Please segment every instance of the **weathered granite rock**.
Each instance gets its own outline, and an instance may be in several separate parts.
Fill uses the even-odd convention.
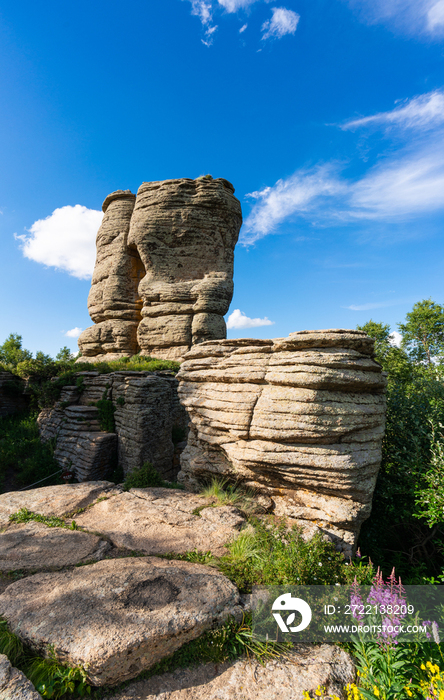
[[[72,469],[79,480],[104,479],[118,462],[126,474],[140,467],[146,462],[150,462],[163,478],[173,481],[180,469],[173,441],[173,432],[178,431],[180,435],[186,436],[188,420],[186,412],[180,403],[177,391],[178,382],[171,371],[150,372],[119,371],[109,374],[100,374],[96,372],[80,372],[77,377],[82,379],[82,387],[73,386],[65,387],[58,402],[52,409],[45,409],[37,416],[42,441],[57,438],[55,458],[61,467]],[[109,433],[101,430],[98,418],[98,408],[92,405],[105,398],[114,406],[115,432]]]
[[[108,196],[103,204],[104,216],[97,238],[97,257],[88,304],[91,317],[96,325],[83,332],[78,341],[83,360],[110,359],[139,352],[161,358],[180,359],[194,343],[226,337],[224,315],[228,310],[233,291],[233,254],[242,221],[240,203],[234,196],[234,187],[224,179],[201,178],[195,179],[181,179],[142,183],[136,197],[128,191],[117,191]]]
[[[350,553],[355,543],[361,524],[370,514],[372,496],[381,459],[381,445],[384,429],[386,381],[379,364],[372,359],[374,341],[361,331],[327,330],[292,333],[288,338],[271,340],[253,340],[249,339],[210,341],[194,347],[188,353],[178,375],[180,397],[191,418],[188,444],[181,457],[182,470],[177,478],[192,490],[202,478],[219,475],[240,481],[273,498],[275,515],[286,515],[303,524],[315,524],[330,535],[346,553]]]
[[[0,372],[0,417],[10,415],[27,409],[29,404],[29,397],[24,394],[25,386],[24,381],[14,375],[10,372]]]
[[[230,663],[218,664],[207,664],[196,667],[178,670],[142,681],[134,682],[118,693],[107,696],[107,700],[290,700],[303,700],[303,690],[314,693],[319,685],[325,687],[327,695],[334,694],[344,699],[343,687],[348,683],[353,682],[355,675],[354,666],[350,656],[337,647],[323,645],[319,647],[302,647],[285,659],[270,661],[263,665],[254,660],[241,659]]]
[[[17,512],[22,508],[26,508],[30,511],[41,515],[62,517],[92,504],[98,499],[116,493],[120,493],[121,489],[111,482],[103,481],[95,482],[50,486],[24,491],[8,492],[0,495],[0,528],[4,528],[10,524],[9,516]]]
[[[236,508],[230,506],[210,507],[212,500],[176,489],[154,488],[145,489],[135,489],[115,495],[108,499],[100,502],[75,517],[76,524],[84,529],[101,534],[111,541],[115,546],[151,555],[165,554],[173,552],[180,553],[196,549],[200,551],[211,551],[216,557],[227,553],[224,545],[238,536],[240,530],[247,522]],[[200,509],[199,515],[193,512]]]
[[[42,696],[36,691],[34,686],[21,671],[13,667],[5,654],[0,654],[0,700],[42,700]]]
[[[58,569],[93,560],[97,561],[103,558],[110,547],[109,543],[92,534],[58,528],[50,528],[39,522],[31,522],[24,524],[16,524],[10,525],[6,532],[0,533],[0,572],[6,573],[19,570],[24,571],[36,571]]]
[[[57,659],[71,666],[84,665],[91,682],[96,685],[115,684],[134,677],[206,630],[232,614],[238,616],[241,610],[238,605],[239,595],[236,588],[225,576],[214,570],[198,564],[147,557],[106,560],[67,572],[35,574],[10,585],[0,597],[0,615],[5,617],[11,630],[39,653],[47,654],[48,645],[52,645]]]

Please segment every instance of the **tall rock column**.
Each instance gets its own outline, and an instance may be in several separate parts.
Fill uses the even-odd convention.
[[[97,254],[90,293],[88,299],[88,310],[95,325],[85,330],[79,338],[79,347],[84,359],[111,359],[138,352],[137,337],[137,329],[141,316],[142,301],[138,297],[138,285],[145,272],[138,255],[132,255],[128,248],[127,241],[131,218],[136,197],[129,190],[125,191],[119,190],[107,196],[102,207],[104,216],[96,238]],[[107,358],[97,357],[105,354]]]
[[[105,215],[97,237],[97,257],[88,304],[91,317],[96,325],[86,330],[78,340],[83,359],[104,360],[137,353],[168,359],[181,359],[192,345],[208,340],[226,338],[226,328],[223,316],[227,313],[233,292],[233,256],[242,220],[240,203],[234,196],[234,187],[226,180],[207,177],[195,179],[181,179],[142,183],[136,198],[130,191],[117,191],[107,197],[103,206]]]
[[[139,293],[143,300],[142,317],[137,336],[143,354],[170,359],[181,359],[191,346],[206,340],[226,338],[226,328],[223,316],[227,313],[233,292],[233,258],[242,218],[239,201],[233,196],[234,188],[227,180],[201,178],[196,180],[185,179],[143,183],[138,192],[128,239],[129,247],[134,246],[140,255],[146,274],[139,284]]]

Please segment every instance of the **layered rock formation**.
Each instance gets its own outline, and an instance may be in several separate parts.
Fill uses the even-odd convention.
[[[95,325],[83,332],[79,339],[82,361],[89,358],[93,361],[112,359],[137,353],[168,359],[181,359],[193,344],[212,339],[226,338],[225,316],[233,294],[233,254],[242,221],[240,202],[233,196],[234,188],[227,180],[206,178],[182,179],[143,183],[135,196],[129,191],[117,191],[107,197],[103,205],[104,217],[97,236],[97,256],[88,303],[89,312]]]
[[[343,551],[350,554],[355,543],[361,524],[370,514],[372,496],[381,459],[381,445],[384,429],[386,381],[379,364],[372,359],[374,341],[361,331],[343,330],[293,332],[287,339],[255,340],[248,339],[212,341],[193,347],[186,356],[179,373],[179,395],[191,418],[188,444],[181,457],[181,471],[178,477],[189,489],[195,488],[199,481],[215,476],[238,480],[273,499],[275,515],[286,515],[305,525],[316,526],[329,533]]]
[[[140,467],[146,462],[150,462],[163,478],[173,480],[177,474],[178,468],[175,458],[175,445],[173,441],[173,430],[185,436],[188,420],[186,413],[179,401],[177,393],[178,382],[169,371],[149,372],[120,371],[101,375],[97,372],[82,372],[77,375],[81,379],[80,386],[68,386],[63,389],[59,402],[51,409],[44,409],[37,418],[42,441],[56,438],[55,458],[61,467],[73,471],[79,481],[104,479],[118,463],[126,474]],[[98,404],[107,411],[115,427],[102,425]]]

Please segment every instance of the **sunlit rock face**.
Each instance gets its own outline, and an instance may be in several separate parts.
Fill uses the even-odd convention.
[[[381,460],[381,447],[385,422],[385,378],[378,363],[373,360],[374,341],[361,331],[335,330],[293,332],[288,338],[269,340],[238,339],[207,342],[194,347],[188,352],[178,374],[180,398],[191,419],[188,444],[181,456],[181,471],[178,478],[189,489],[194,490],[200,481],[216,476],[239,481],[272,498],[275,515],[284,515],[298,522],[311,532],[319,528],[330,535],[344,553],[352,553],[362,523],[370,514],[372,497]]]
[[[100,360],[115,359],[137,353],[167,359],[181,359],[192,345],[208,340],[226,338],[226,328],[223,316],[227,313],[233,292],[233,256],[242,220],[240,203],[234,196],[234,187],[227,180],[205,177],[196,179],[182,179],[143,183],[135,196],[129,191],[117,191],[107,197],[103,205],[104,217],[97,236],[97,256],[88,303],[89,312],[95,325],[83,332],[78,341],[83,359]]]

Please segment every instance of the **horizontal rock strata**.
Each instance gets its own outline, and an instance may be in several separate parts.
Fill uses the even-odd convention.
[[[331,535],[345,552],[351,553],[361,524],[370,514],[372,496],[380,463],[385,414],[385,378],[378,363],[372,359],[374,341],[361,331],[327,330],[292,333],[288,338],[271,340],[244,339],[206,342],[191,349],[181,367],[179,374],[179,395],[191,418],[188,444],[181,457],[181,470],[178,479],[192,490],[200,480],[219,475],[238,480],[273,498],[275,514],[288,516],[303,524],[316,525]]]
[[[83,665],[87,671],[89,680],[95,685],[112,685],[134,677],[206,630],[231,615],[240,615],[238,590],[225,576],[214,570],[198,564],[149,557],[107,560],[61,573],[39,573],[11,584],[0,597],[0,615],[5,617],[11,630],[35,650],[46,655],[51,644],[56,658],[70,666]]]
[[[88,303],[89,312],[95,325],[83,332],[78,340],[83,360],[113,359],[139,352],[161,358],[180,359],[192,345],[210,339],[224,338],[226,334],[224,315],[228,310],[233,291],[233,254],[242,221],[240,203],[234,196],[234,188],[227,180],[207,177],[194,180],[188,178],[142,183],[136,196],[128,191],[117,190],[106,198],[103,205],[104,217],[97,236],[97,256]]]
[[[100,374],[96,372],[82,372],[77,375],[81,380],[80,387],[72,386],[65,387],[57,404],[51,409],[45,409],[39,414],[38,421],[41,440],[56,439],[55,459],[62,468],[72,470],[77,478],[82,481],[104,479],[119,462],[125,475],[149,461],[164,479],[174,480],[179,468],[175,456],[175,446],[173,442],[173,430],[185,436],[188,420],[186,413],[179,401],[177,390],[178,383],[172,372],[147,372],[120,371],[108,374]],[[99,411],[96,404],[104,399],[109,402],[108,410],[113,410],[114,432],[104,432],[101,427]]]

